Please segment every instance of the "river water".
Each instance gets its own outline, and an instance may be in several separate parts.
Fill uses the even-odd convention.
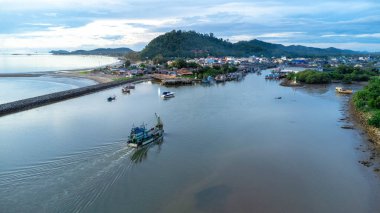
[[[121,95],[120,87],[15,114],[0,118],[0,212],[307,212],[378,212],[380,193],[379,180],[371,171],[357,162],[368,157],[356,149],[365,142],[359,131],[342,129],[340,118],[346,117],[344,107],[348,97],[335,94],[334,85],[324,87],[294,88],[281,87],[275,81],[265,81],[263,76],[249,75],[242,81],[210,86],[199,86],[169,88],[177,94],[175,98],[163,101],[157,93],[168,89],[149,82],[138,84],[130,95]],[[163,119],[165,132],[164,141],[136,151],[126,146],[126,139],[133,124],[138,125],[144,122],[149,126],[154,125],[154,112],[159,113]],[[115,101],[107,103],[106,98],[114,93],[117,97]]]

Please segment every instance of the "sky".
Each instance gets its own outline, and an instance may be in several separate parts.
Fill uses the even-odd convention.
[[[128,47],[134,50],[140,50],[154,38],[172,30],[192,30],[202,33],[213,33],[217,37],[227,39],[232,42],[255,39],[287,45],[301,45],[324,48],[332,47],[362,51],[380,52],[380,0],[316,0],[312,1],[298,0],[249,1],[193,0],[164,1],[159,0],[5,0],[0,0],[0,52],[30,52],[63,49],[68,50],[123,47]]]

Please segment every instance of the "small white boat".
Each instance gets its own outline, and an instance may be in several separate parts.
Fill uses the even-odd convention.
[[[135,85],[133,84],[128,84],[123,88],[130,89],[135,89]]]
[[[174,94],[174,92],[166,91],[162,93],[161,97],[164,98],[170,98],[174,97],[175,92]]]

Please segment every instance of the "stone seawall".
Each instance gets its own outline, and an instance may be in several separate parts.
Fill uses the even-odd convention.
[[[141,78],[131,79],[100,84],[69,90],[54,93],[16,101],[0,105],[0,116],[2,116],[30,109],[39,107],[45,105],[54,103],[73,98],[81,96],[99,91],[118,86],[129,83],[132,83],[140,81],[149,80],[152,78],[148,77],[143,77]]]

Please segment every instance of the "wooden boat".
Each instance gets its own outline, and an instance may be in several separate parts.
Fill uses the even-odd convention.
[[[145,125],[144,124],[139,127],[133,127],[130,134],[129,138],[127,142],[128,146],[136,148],[143,146],[144,146],[153,142],[158,142],[162,140],[164,131],[163,128],[163,124],[161,120],[159,115],[155,114],[157,119],[157,121],[156,125],[152,128],[148,130],[147,130]]]
[[[353,92],[353,90],[343,89],[345,88],[339,87],[334,88],[336,89],[336,92],[343,94],[352,94]]]
[[[109,97],[108,96],[107,101],[109,101],[110,102],[116,99],[116,96],[114,95]]]

